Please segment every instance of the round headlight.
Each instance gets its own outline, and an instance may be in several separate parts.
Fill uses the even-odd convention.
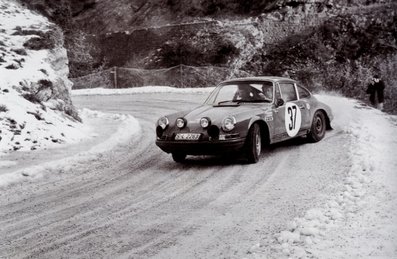
[[[222,127],[224,131],[230,131],[234,129],[236,122],[236,121],[235,117],[231,116],[226,117],[223,121],[223,125],[222,126],[224,127]]]
[[[210,125],[210,121],[209,118],[204,117],[200,119],[200,124],[202,128],[206,128]]]
[[[178,118],[176,121],[176,126],[181,129],[184,128],[186,123],[184,118]]]
[[[162,117],[158,120],[158,124],[163,130],[169,125],[169,121],[167,117]]]

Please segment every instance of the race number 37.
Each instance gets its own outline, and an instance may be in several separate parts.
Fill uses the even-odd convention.
[[[294,103],[288,103],[286,104],[285,113],[285,126],[287,134],[291,137],[293,137],[297,135],[300,129],[301,125],[301,112],[297,105]]]

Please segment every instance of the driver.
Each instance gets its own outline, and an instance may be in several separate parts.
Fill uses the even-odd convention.
[[[265,97],[265,99],[269,100],[273,100],[273,83],[271,82],[264,82],[262,86],[262,91]]]

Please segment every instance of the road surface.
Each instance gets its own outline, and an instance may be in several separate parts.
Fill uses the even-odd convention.
[[[349,140],[342,132],[339,125],[334,125],[334,130],[327,131],[325,139],[315,144],[308,144],[303,141],[294,141],[264,149],[258,164],[247,165],[240,161],[231,161],[227,158],[199,157],[188,157],[187,163],[182,165],[173,162],[172,158],[155,146],[155,121],[162,115],[175,111],[192,108],[203,102],[206,96],[201,94],[154,93],[106,96],[74,96],[74,103],[79,108],[84,107],[105,112],[131,114],[139,120],[142,128],[141,136],[100,156],[72,170],[61,170],[37,182],[23,182],[0,190],[0,258],[196,258],[250,258],[253,245],[260,243],[267,254],[267,258],[276,257],[272,247],[276,234],[285,229],[287,223],[296,217],[301,217],[306,210],[324,203],[328,195],[340,189],[343,172],[351,165],[344,151],[349,145]]]

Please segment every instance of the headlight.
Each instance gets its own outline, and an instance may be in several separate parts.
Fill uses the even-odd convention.
[[[176,121],[176,126],[181,129],[185,127],[186,123],[185,119],[183,118],[178,118]]]
[[[163,130],[169,125],[169,121],[167,117],[162,117],[158,120],[158,124]]]
[[[210,119],[205,117],[204,117],[200,119],[200,124],[202,128],[206,128],[210,126]]]
[[[225,131],[230,131],[234,129],[236,122],[236,118],[233,116],[229,116],[227,117],[223,120],[222,129]]]

